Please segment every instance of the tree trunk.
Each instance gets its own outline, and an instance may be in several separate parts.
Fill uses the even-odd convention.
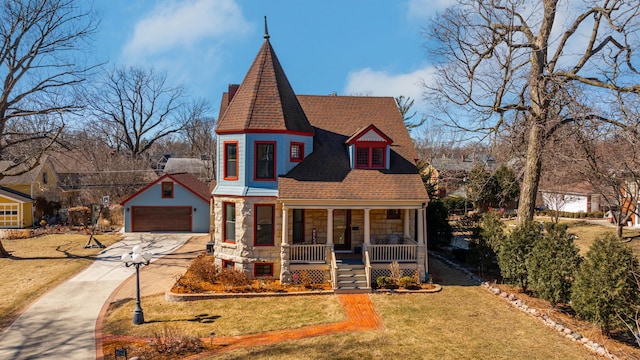
[[[7,258],[11,256],[9,252],[7,252],[5,248],[3,246],[2,241],[0,241],[0,258]]]
[[[620,222],[619,221],[616,225],[616,235],[619,240],[621,240],[623,237],[623,224]]]
[[[527,221],[533,219],[534,211],[541,170],[541,157],[540,150],[542,146],[543,139],[542,134],[542,130],[537,121],[534,121],[529,131],[529,135],[524,173],[518,206],[518,224],[521,225]]]

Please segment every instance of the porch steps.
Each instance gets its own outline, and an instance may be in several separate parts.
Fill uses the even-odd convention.
[[[369,283],[367,284],[365,269],[364,265],[360,264],[356,264],[344,263],[338,260],[337,267],[337,286],[334,290],[335,293],[365,293],[371,291]]]

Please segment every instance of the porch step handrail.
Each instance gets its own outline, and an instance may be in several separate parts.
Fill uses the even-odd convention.
[[[337,279],[337,269],[338,269],[336,256],[335,252],[333,248],[331,248],[331,273],[332,285],[333,289],[336,289],[338,284]]]
[[[364,244],[363,249],[363,255],[365,267],[365,270],[367,285],[368,288],[371,287],[371,264],[369,252],[369,246],[366,244]]]
[[[297,245],[290,245],[289,252],[289,261],[292,263],[326,263],[326,249],[327,245],[323,244]]]

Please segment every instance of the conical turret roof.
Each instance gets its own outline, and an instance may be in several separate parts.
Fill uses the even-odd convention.
[[[255,131],[289,131],[313,133],[313,128],[310,124],[289,82],[270,43],[268,34],[265,34],[265,40],[254,61],[237,91],[218,121],[217,133]]]

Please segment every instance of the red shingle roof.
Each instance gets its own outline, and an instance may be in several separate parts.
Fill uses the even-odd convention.
[[[284,176],[279,178],[279,197],[286,199],[332,199],[355,200],[409,200],[422,199],[427,200],[428,196],[413,160],[417,157],[414,146],[394,99],[390,97],[320,96],[297,96],[315,131],[314,150],[306,159]],[[372,123],[395,142],[391,145],[390,170],[351,169],[345,140],[360,129],[368,126]]]
[[[309,132],[313,131],[280,64],[268,39],[266,39],[242,83],[223,113],[218,122],[216,133],[251,131],[288,131]],[[228,97],[228,93],[222,98]]]

